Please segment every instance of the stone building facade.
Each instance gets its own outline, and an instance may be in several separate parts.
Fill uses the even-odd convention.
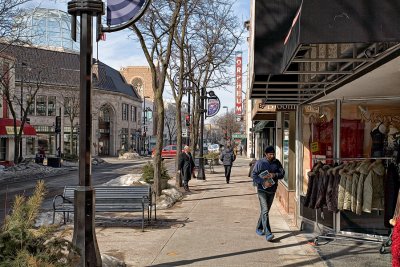
[[[146,109],[145,114],[142,114],[141,120],[143,124],[142,130],[142,135],[144,143],[144,148],[149,152],[153,149],[156,144],[156,113],[156,108],[154,100],[154,93],[152,83],[152,76],[150,67],[146,66],[129,66],[121,68],[120,72],[125,79],[127,83],[133,86],[136,90],[143,101],[142,104],[142,110]],[[143,134],[144,132],[147,134]]]
[[[79,100],[79,54],[67,52],[49,50],[31,47],[11,46],[2,51],[7,55],[15,58],[17,67],[23,63],[24,68],[15,67],[15,88],[16,96],[23,95],[22,103],[26,106],[27,97],[35,97],[34,102],[28,113],[30,124],[36,128],[36,137],[26,138],[23,141],[23,157],[34,156],[40,147],[44,148],[47,155],[56,155],[58,147],[65,154],[76,154],[79,150],[79,112],[74,116],[69,116],[76,107],[75,102]],[[101,62],[94,62],[93,68],[92,115],[92,155],[115,156],[122,150],[136,150],[140,149],[141,138],[140,134],[141,126],[142,101],[139,95],[133,87],[127,83],[118,71]],[[61,116],[61,133],[56,133],[56,116]],[[39,88],[34,96],[30,95],[33,88]]]

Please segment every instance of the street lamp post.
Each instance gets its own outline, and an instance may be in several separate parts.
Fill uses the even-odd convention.
[[[204,165],[203,146],[203,137],[205,113],[205,101],[203,100],[207,99],[207,95],[206,88],[202,87],[200,93],[201,91],[201,95],[200,97],[201,101],[200,106],[201,117],[200,128],[200,143],[199,148],[200,146],[199,162],[199,166],[197,178],[199,180],[206,180],[206,178],[204,169]]]
[[[76,41],[76,26],[77,16],[80,16],[80,111],[79,120],[80,124],[79,145],[79,185],[75,191],[74,200],[75,210],[74,223],[73,244],[80,250],[80,261],[79,266],[102,266],[102,263],[96,237],[94,224],[95,210],[95,191],[92,185],[91,158],[92,132],[92,74],[93,52],[93,17],[99,18],[105,9],[102,0],[73,0],[68,3],[68,13],[71,14],[71,31],[72,39]]]
[[[223,106],[224,109],[226,109],[226,116],[225,120],[226,124],[226,130],[225,137],[227,143],[228,141],[228,108],[227,106]]]
[[[145,152],[146,150],[146,137],[147,139],[146,130],[146,116],[147,118],[146,110],[146,106],[145,102],[146,100],[144,99],[149,98],[151,97],[147,96],[143,96],[143,153],[146,154]]]

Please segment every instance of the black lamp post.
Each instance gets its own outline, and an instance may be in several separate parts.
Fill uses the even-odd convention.
[[[224,109],[226,109],[226,116],[225,121],[226,125],[224,126],[226,126],[226,130],[225,137],[226,143],[228,140],[228,108],[227,106],[223,106]]]
[[[143,153],[146,154],[146,140],[147,136],[146,131],[146,117],[147,119],[146,112],[149,110],[146,110],[146,102],[145,104],[146,98],[151,98],[148,96],[143,96]]]
[[[71,31],[72,39],[76,41],[76,24],[77,16],[80,16],[80,109],[79,121],[81,126],[79,136],[79,185],[75,192],[74,201],[75,209],[74,224],[73,243],[80,251],[80,261],[79,266],[102,266],[102,263],[98,247],[94,225],[95,201],[95,191],[92,185],[91,158],[92,130],[92,73],[93,51],[93,17],[99,18],[103,13],[104,5],[101,0],[73,0],[68,3],[68,13],[72,15],[71,20]]]
[[[217,97],[213,91],[207,92],[205,87],[202,87],[200,93],[201,91],[201,95],[200,97],[201,101],[200,106],[201,117],[200,132],[200,143],[199,148],[200,146],[199,163],[199,168],[197,178],[199,180],[206,180],[205,172],[204,167],[203,143],[204,123],[205,118],[205,114],[207,111],[205,105],[205,100],[208,99],[207,95],[209,95],[211,99]]]

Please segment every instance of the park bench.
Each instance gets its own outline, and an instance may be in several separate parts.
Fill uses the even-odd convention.
[[[131,212],[142,211],[142,232],[144,229],[144,213],[147,208],[148,221],[151,221],[152,208],[154,204],[154,218],[156,219],[155,191],[152,193],[151,187],[146,185],[142,186],[95,186],[95,213],[104,212]],[[78,186],[65,186],[63,193],[64,194],[56,195],[53,200],[53,224],[54,224],[56,212],[63,212],[64,220],[64,225],[66,222],[66,215],[69,220],[69,213],[74,212],[74,192]],[[152,195],[154,195],[154,203],[152,201]]]

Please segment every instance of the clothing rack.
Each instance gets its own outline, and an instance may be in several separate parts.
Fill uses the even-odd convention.
[[[388,237],[383,236],[379,235],[372,235],[359,233],[339,231],[338,233],[334,228],[330,232],[326,232],[319,226],[318,217],[318,209],[315,210],[315,221],[317,228],[320,233],[314,239],[314,243],[317,247],[321,239],[337,241],[340,240],[349,240],[358,242],[381,244],[379,251],[382,255],[386,252],[386,248],[391,246],[392,242],[391,238],[393,232],[393,228],[391,229]],[[321,158],[317,158],[313,156],[313,160],[320,161],[332,160],[335,161],[350,161],[373,160],[389,160],[393,161],[396,160],[392,157],[375,157],[353,158],[327,158],[323,159]],[[324,218],[323,211],[321,211],[321,217]],[[338,216],[340,213],[340,211],[334,215],[334,216]],[[317,162],[313,162],[313,165]]]

